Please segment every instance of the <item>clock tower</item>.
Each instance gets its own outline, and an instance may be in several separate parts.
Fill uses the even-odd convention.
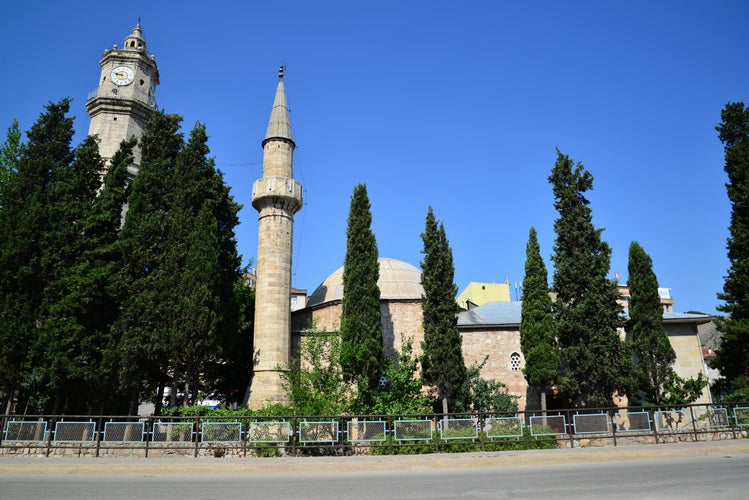
[[[159,82],[159,74],[154,55],[148,55],[139,22],[130,35],[126,37],[122,49],[115,44],[112,49],[106,49],[100,62],[101,70],[98,87],[89,92],[86,108],[90,117],[89,135],[98,134],[100,154],[105,161],[109,161],[119,148],[121,142],[134,136],[139,139],[145,129],[146,123],[152,112],[156,109],[155,90]],[[128,173],[133,177],[138,173],[141,157],[140,147],[135,147],[134,152],[134,164],[128,167]]]

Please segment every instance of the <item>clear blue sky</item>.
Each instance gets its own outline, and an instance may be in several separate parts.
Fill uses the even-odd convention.
[[[714,128],[727,101],[749,101],[749,3],[742,1],[534,1],[349,1],[156,2],[30,1],[4,4],[0,59],[0,125],[3,137],[14,116],[27,131],[48,101],[72,96],[78,144],[89,128],[85,102],[88,90],[97,86],[102,51],[122,42],[141,16],[144,37],[160,68],[159,107],[183,115],[186,134],[197,120],[207,124],[212,152],[237,201],[244,204],[237,236],[246,263],[256,255],[257,214],[250,204],[251,183],[261,176],[262,146],[281,63],[287,66],[285,82],[296,143],[295,176],[305,187],[305,205],[295,218],[293,286],[312,291],[343,262],[350,195],[358,182],[367,183],[380,255],[420,265],[423,228],[428,205],[445,225],[454,254],[457,286],[461,289],[471,281],[521,282],[529,227],[536,227],[551,279],[555,213],[548,176],[555,160],[555,147],[585,165],[596,179],[590,197],[594,222],[613,249],[611,276],[617,271],[626,281],[628,244],[636,239],[652,257],[660,286],[671,288],[676,310],[714,313],[728,264],[725,247],[730,210],[724,187],[723,150]]]

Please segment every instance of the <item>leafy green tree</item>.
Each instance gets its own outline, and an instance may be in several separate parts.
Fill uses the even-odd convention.
[[[523,282],[523,295],[521,309],[520,340],[525,362],[523,373],[530,386],[539,387],[541,411],[546,412],[546,393],[556,381],[560,367],[560,360],[548,283],[546,266],[541,255],[535,228],[531,228],[526,249],[525,274]]]
[[[447,414],[449,404],[458,394],[466,379],[467,372],[462,353],[462,338],[457,327],[457,319],[458,307],[455,301],[457,290],[454,280],[454,269],[453,256],[442,222],[438,225],[431,207],[429,207],[424,232],[421,236],[424,246],[422,252],[425,258],[421,263],[422,272],[421,281],[424,291],[422,307],[424,335],[422,365],[423,378],[426,384],[434,388],[442,405],[442,412]]]
[[[47,254],[47,244],[56,222],[51,211],[53,200],[51,187],[62,170],[70,165],[74,157],[71,147],[73,133],[72,118],[66,116],[69,110],[69,100],[65,99],[57,103],[50,103],[27,134],[28,141],[23,147],[14,172],[8,179],[2,190],[2,208],[0,212],[0,381],[11,395],[18,389],[23,390],[26,398],[44,385],[44,377],[37,369],[42,365],[38,348],[39,326],[44,319],[43,308],[45,293],[52,278],[51,262]],[[34,410],[44,411],[38,405]]]
[[[557,296],[553,308],[563,369],[559,387],[573,405],[610,406],[614,394],[626,395],[630,377],[631,361],[627,348],[619,336],[619,328],[624,326],[617,285],[614,281],[607,278],[610,264],[611,249],[601,238],[602,229],[593,227],[591,210],[584,193],[592,188],[593,176],[580,164],[575,165],[572,159],[557,150],[557,159],[549,178],[555,198],[555,207],[560,215],[553,225],[557,236],[552,257],[555,265],[553,289]]]
[[[652,259],[637,242],[633,241],[630,246],[628,264],[628,286],[630,294],[629,311],[632,347],[635,358],[634,376],[635,388],[638,392],[632,396],[639,397],[643,403],[656,405],[669,404],[688,404],[698,399],[706,383],[700,373],[697,379],[682,380],[672,369],[677,356],[663,326],[663,309],[658,292],[658,284],[656,276],[652,269]]]
[[[419,358],[413,353],[413,338],[402,338],[402,349],[396,353],[397,361],[386,356],[384,371],[385,375],[385,381],[381,389],[375,397],[370,409],[373,414],[415,414],[429,412],[433,405],[433,400],[422,392],[423,383],[419,371]]]
[[[235,280],[229,298],[229,302],[223,305],[218,331],[219,356],[208,360],[205,373],[206,380],[210,381],[210,386],[226,397],[228,403],[240,403],[243,397],[244,391],[249,384],[252,371],[253,333],[253,327],[255,300],[255,291],[247,283],[245,277],[241,276]]]
[[[371,229],[371,210],[365,184],[360,184],[355,187],[352,197],[347,226],[347,243],[343,274],[343,286],[342,309],[340,331],[342,341],[340,363],[347,380],[357,384],[363,408],[367,407],[378,388],[383,371],[384,353],[380,303],[378,250],[375,237]]]
[[[20,158],[22,144],[21,141],[21,134],[17,119],[14,119],[7,132],[6,140],[0,146],[0,210],[3,205],[3,188],[9,181],[10,176],[17,170],[17,165]]]
[[[466,377],[460,390],[460,406],[463,410],[475,412],[515,412],[519,409],[517,403],[518,397],[510,394],[506,385],[499,381],[491,379],[486,379],[481,376],[481,370],[488,361],[488,354],[481,363],[475,363],[467,368]]]
[[[729,400],[749,401],[749,109],[741,102],[727,103],[721,114],[722,122],[716,127],[721,141],[724,145],[725,162],[724,169],[728,176],[727,194],[732,206],[727,246],[730,265],[724,283],[723,292],[718,294],[718,298],[726,303],[717,308],[728,316],[716,319],[717,328],[724,334],[720,346],[717,350],[714,366],[720,370],[732,393],[727,396]]]
[[[348,378],[339,363],[342,347],[341,336],[311,327],[302,334],[299,347],[299,358],[293,359],[288,370],[282,371],[282,384],[296,414],[305,415],[339,415],[351,412],[358,398],[356,390],[347,383]]]

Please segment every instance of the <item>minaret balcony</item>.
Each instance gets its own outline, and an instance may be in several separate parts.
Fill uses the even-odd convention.
[[[252,188],[252,205],[256,210],[260,210],[268,205],[280,208],[283,207],[295,213],[301,208],[303,199],[301,183],[292,178],[280,177],[264,177],[255,181]]]

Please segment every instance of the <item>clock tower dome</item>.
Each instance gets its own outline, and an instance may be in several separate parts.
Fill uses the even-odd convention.
[[[98,87],[89,92],[86,108],[90,117],[89,135],[98,134],[100,154],[105,161],[109,161],[119,148],[121,142],[134,136],[139,139],[145,129],[146,123],[152,112],[156,109],[155,90],[159,82],[159,72],[153,55],[148,54],[139,21],[131,34],[126,37],[122,49],[115,44],[112,49],[106,49],[100,62],[101,70]],[[129,174],[134,177],[139,170],[141,156],[140,148],[136,147],[134,151],[134,164],[128,167]]]

